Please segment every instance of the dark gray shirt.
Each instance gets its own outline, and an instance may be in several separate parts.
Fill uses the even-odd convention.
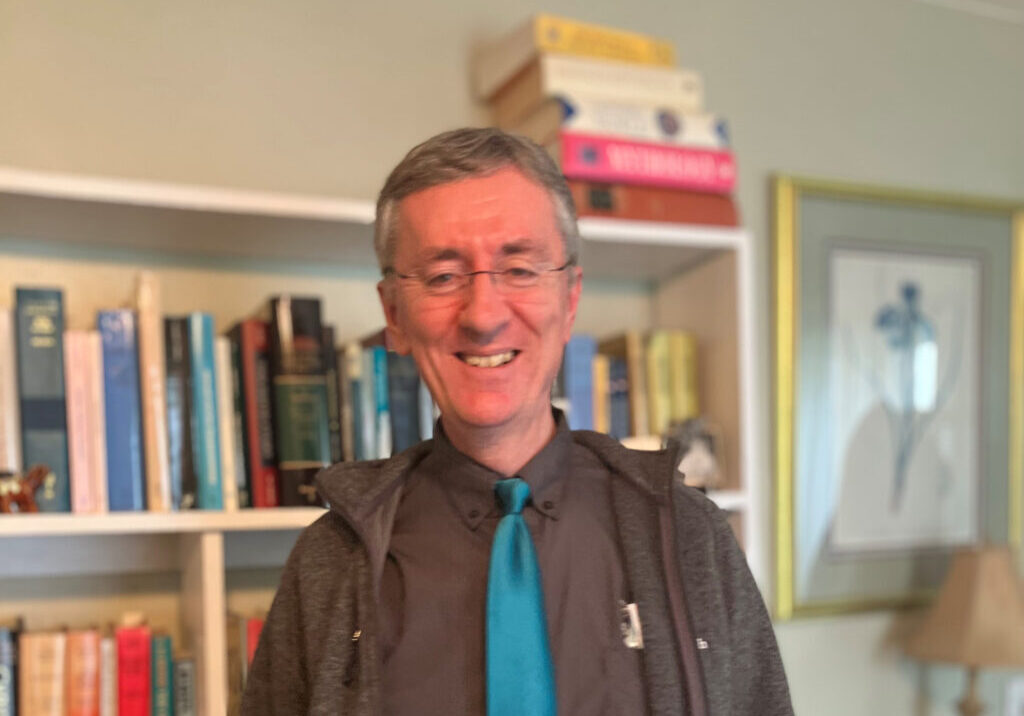
[[[413,470],[398,508],[381,586],[382,645],[384,652],[384,713],[388,716],[485,714],[485,612],[490,545],[501,513],[494,496],[494,483],[504,477],[457,451],[438,425],[432,452]],[[622,606],[630,601],[612,513],[608,470],[594,455],[573,442],[563,415],[556,410],[557,432],[551,441],[517,474],[531,486],[531,502],[523,513],[536,547],[541,570],[560,716],[646,714],[639,652],[623,645]]]

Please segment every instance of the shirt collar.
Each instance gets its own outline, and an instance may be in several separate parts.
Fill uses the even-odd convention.
[[[500,513],[494,492],[495,483],[506,476],[492,470],[459,451],[446,436],[439,420],[435,428],[433,450],[422,464],[424,470],[439,481],[459,515],[471,530],[475,530],[488,515]],[[522,478],[529,484],[531,492],[531,506],[546,517],[557,520],[560,512],[565,478],[568,474],[572,444],[572,437],[563,413],[553,407],[556,430],[551,440],[513,476]]]

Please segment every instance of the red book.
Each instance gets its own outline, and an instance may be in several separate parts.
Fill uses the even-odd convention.
[[[735,227],[739,225],[739,213],[731,196],[659,187],[596,183],[570,179],[568,183],[580,217],[592,216],[622,219]]]
[[[264,624],[264,619],[258,618],[247,618],[245,626],[246,630],[246,652],[247,663],[251,666],[256,650],[261,632]]]
[[[243,435],[246,473],[251,487],[252,505],[258,508],[279,506],[280,502],[280,479],[276,461],[272,423],[270,383],[269,331],[267,322],[256,319],[247,319],[236,324],[229,333],[229,337],[237,347],[238,365],[241,386]]]
[[[120,716],[150,716],[151,706],[150,698],[151,694],[151,633],[148,626],[136,626],[132,627],[117,627],[116,634],[118,673],[118,712]]]

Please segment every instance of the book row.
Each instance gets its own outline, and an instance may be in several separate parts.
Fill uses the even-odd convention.
[[[13,626],[0,626],[0,716],[196,716],[196,668],[194,659],[181,652],[176,657],[171,637],[165,633],[152,629],[136,616],[130,616],[119,626],[103,630],[95,628],[53,631],[25,631],[19,623]]]
[[[477,97],[489,104],[496,127],[528,137],[548,149],[569,181],[580,216],[612,216],[626,219],[734,226],[740,221],[731,195],[737,175],[726,120],[719,115],[705,110],[703,80],[698,72],[675,66],[675,49],[667,42],[645,35],[541,14],[479,52],[472,66]]]

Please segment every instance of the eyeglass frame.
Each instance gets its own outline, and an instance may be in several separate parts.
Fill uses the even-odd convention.
[[[490,275],[493,285],[500,289],[507,288],[502,286],[499,278],[512,271],[521,270],[523,266],[517,266],[499,270],[480,270],[464,272],[456,271],[444,271],[466,282],[448,294],[432,294],[437,296],[457,295],[470,286],[474,277],[478,275]],[[385,279],[391,276],[406,280],[414,280],[420,283],[429,294],[430,290],[423,276],[415,274],[403,274],[392,266],[387,266],[382,269],[382,274]],[[538,275],[538,284],[541,277],[546,274],[561,272],[575,266],[576,258],[569,258],[560,267],[534,270]],[[513,290],[525,290],[534,286],[510,289]]]

